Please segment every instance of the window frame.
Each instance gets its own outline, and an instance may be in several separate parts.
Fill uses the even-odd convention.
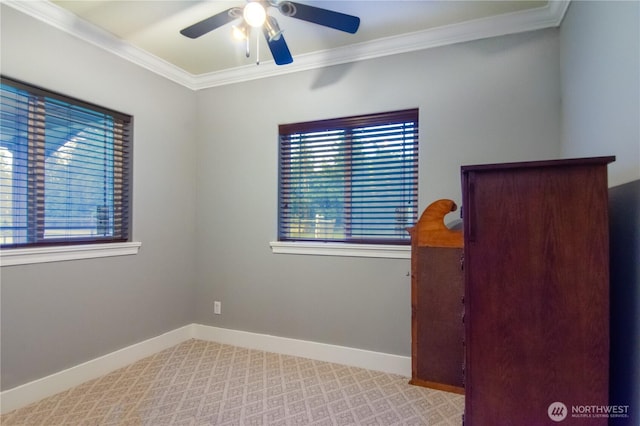
[[[39,102],[60,103],[62,108],[87,110],[89,114],[102,115],[114,125],[111,131],[115,136],[108,140],[110,150],[117,151],[120,158],[114,162],[112,174],[108,178],[110,183],[105,185],[119,186],[123,189],[114,190],[110,195],[119,201],[113,201],[114,210],[110,215],[122,217],[117,223],[113,222],[113,235],[83,235],[79,237],[68,237],[59,238],[41,235],[24,242],[5,244],[1,246],[0,261],[2,266],[33,263],[133,254],[137,253],[141,243],[132,241],[132,215],[133,161],[132,157],[133,145],[133,116],[110,109],[9,77],[1,74],[0,79],[2,84],[27,93],[29,102]],[[28,188],[23,191],[26,198],[42,205],[37,208],[36,215],[42,229],[46,218],[46,213],[43,207],[45,196],[42,188],[33,195]],[[45,121],[54,117],[47,111],[39,111],[37,115],[38,124],[29,124],[28,129],[30,135],[38,125],[46,132]],[[36,161],[43,164],[35,166],[42,175],[42,180],[48,172],[45,163],[51,156],[47,157],[42,144],[40,159]],[[14,177],[18,174],[32,173],[33,161],[29,161],[21,167],[27,168],[20,172],[12,171]],[[25,216],[30,217],[35,213],[30,209]],[[33,233],[33,229],[29,228],[26,232]],[[15,121],[13,128],[19,128]],[[11,155],[18,151],[15,147]],[[12,183],[14,196],[16,190]]]
[[[291,147],[283,148],[283,144],[292,140],[293,135],[299,134],[307,136],[316,132],[328,134],[333,131],[347,129],[340,140],[348,144],[341,148],[338,156],[345,152],[348,159],[356,143],[349,139],[354,129],[360,130],[380,126],[413,124],[413,131],[401,130],[412,135],[410,154],[412,158],[407,162],[395,160],[404,167],[411,169],[411,177],[403,181],[402,185],[411,184],[411,214],[407,222],[407,227],[417,220],[418,210],[419,108],[402,110],[299,123],[279,125],[278,160],[278,185],[277,240],[270,243],[273,253],[330,255],[368,257],[408,258],[410,242],[409,234],[396,238],[374,238],[366,234],[364,238],[353,238],[347,233],[343,239],[329,238],[294,238],[286,234],[290,229],[282,228],[287,219],[283,214],[284,210],[283,193],[287,192],[283,185],[283,173],[290,173],[292,169],[284,167],[288,159],[282,156],[291,154]],[[354,175],[354,166],[361,166],[365,163],[350,164],[347,159],[344,170],[345,176]],[[343,217],[344,226],[353,219]],[[403,147],[394,152],[404,153],[407,148]],[[343,194],[343,200],[348,200],[351,194]],[[389,212],[385,217],[390,220]],[[351,177],[345,177],[346,182]],[[377,198],[371,194],[372,199]],[[396,189],[396,192],[404,191]]]

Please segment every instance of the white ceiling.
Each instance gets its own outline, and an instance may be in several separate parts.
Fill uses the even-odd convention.
[[[501,35],[550,27],[559,25],[568,5],[568,0],[534,1],[517,0],[513,1],[482,0],[464,1],[415,0],[411,1],[367,0],[322,0],[297,2],[357,16],[362,20],[357,34],[350,34],[281,15],[277,9],[271,7],[268,13],[277,18],[294,60],[292,64],[276,66],[263,38],[254,34],[251,44],[251,57],[246,59],[244,42],[234,41],[230,23],[196,39],[189,39],[178,32],[188,26],[231,7],[244,5],[246,1],[142,0],[101,0],[85,1],[71,0],[35,1],[4,0],[8,5],[95,44],[192,89],[197,89],[342,63]],[[260,66],[256,65],[256,40],[259,40]]]

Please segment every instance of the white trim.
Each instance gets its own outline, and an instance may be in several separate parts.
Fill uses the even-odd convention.
[[[305,54],[295,55],[294,63],[284,66],[277,66],[271,61],[264,61],[260,67],[249,65],[198,75],[191,74],[85,21],[79,19],[73,14],[49,1],[3,0],[4,4],[95,45],[166,78],[193,90],[197,90],[340,64],[347,63],[492,37],[559,26],[571,0],[551,0],[543,7],[504,14],[392,37],[384,38],[334,49]]]
[[[411,248],[408,244],[403,246],[397,245],[352,244],[344,243],[314,242],[290,242],[274,241],[269,243],[274,254],[293,254],[334,256],[351,257],[386,258],[397,259],[410,259],[411,255]]]
[[[64,261],[105,257],[121,256],[126,255],[133,255],[137,254],[142,243],[140,242],[124,242],[120,243],[93,244],[28,248],[18,249],[10,249],[0,250],[0,267],[29,264]]]
[[[81,39],[166,78],[191,89],[193,76],[180,68],[163,60],[152,54],[118,38],[105,30],[79,18],[71,12],[47,0],[26,1],[22,0],[2,0],[2,3],[56,28]]]
[[[410,377],[411,373],[411,358],[409,357],[309,341],[281,337],[196,324],[191,324],[121,349],[73,367],[16,387],[0,393],[0,415],[9,412],[104,375],[192,338],[276,353],[335,363]]]
[[[335,363],[410,377],[411,373],[411,358],[409,357],[328,344],[262,334],[203,325],[194,324],[193,337],[197,339],[212,341],[247,348]]]
[[[5,391],[0,393],[0,413],[4,414],[10,411],[20,408],[47,397],[79,385],[87,381],[97,378],[149,356],[176,345],[191,338],[192,330],[192,325],[188,325],[164,334],[124,348],[65,370]]]

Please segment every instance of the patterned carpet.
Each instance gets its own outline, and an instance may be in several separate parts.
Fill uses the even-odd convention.
[[[119,425],[377,425],[460,425],[465,396],[408,385],[405,377],[336,364],[242,348],[192,339],[104,376],[0,417],[0,425]]]

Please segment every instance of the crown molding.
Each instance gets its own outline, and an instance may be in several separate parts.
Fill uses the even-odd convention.
[[[4,4],[90,43],[192,90],[197,90],[324,67],[376,58],[493,37],[560,26],[571,0],[551,0],[543,7],[499,15],[371,41],[306,54],[296,55],[294,63],[284,66],[276,66],[273,61],[263,61],[260,66],[248,65],[200,75],[194,75],[116,37],[100,28],[80,19],[70,12],[48,1],[3,0]]]
[[[193,89],[194,76],[178,67],[129,43],[118,38],[112,34],[90,23],[79,18],[67,10],[62,8],[47,0],[26,1],[22,0],[1,0],[2,3],[58,29],[92,44],[133,63],[179,84]]]

